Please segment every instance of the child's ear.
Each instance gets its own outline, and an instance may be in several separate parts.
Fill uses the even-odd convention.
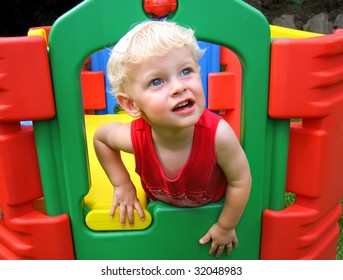
[[[131,116],[135,118],[140,117],[141,115],[141,110],[137,107],[135,103],[127,94],[123,93],[118,93],[116,97],[117,97],[118,102],[125,111]]]

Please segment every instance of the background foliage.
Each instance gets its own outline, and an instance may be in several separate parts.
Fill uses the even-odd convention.
[[[29,0],[31,1],[23,0],[0,0],[0,36],[25,36],[29,28],[39,26],[52,25],[57,18],[81,2],[83,0]]]

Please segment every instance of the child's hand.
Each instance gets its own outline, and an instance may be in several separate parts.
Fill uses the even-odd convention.
[[[214,254],[212,253],[216,252],[216,257],[220,257],[225,248],[226,250],[226,254],[230,256],[233,246],[234,248],[238,247],[238,240],[236,236],[236,233],[235,228],[228,230],[223,228],[217,223],[215,223],[203,237],[199,240],[200,244],[205,244],[211,240],[212,238],[212,242],[211,247],[209,251],[209,254]]]
[[[120,219],[121,225],[125,226],[126,214],[128,217],[129,225],[133,226],[134,222],[134,209],[137,211],[141,219],[141,220],[145,220],[144,212],[138,199],[136,195],[136,190],[134,186],[130,182],[130,184],[124,186],[116,187],[114,192],[113,203],[110,212],[110,217],[113,218],[116,210],[119,205],[120,207]]]

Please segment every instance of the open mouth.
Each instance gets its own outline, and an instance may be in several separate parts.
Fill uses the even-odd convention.
[[[186,100],[186,101],[180,103],[175,106],[172,111],[175,112],[186,110],[190,108],[194,105],[194,102],[190,100]]]

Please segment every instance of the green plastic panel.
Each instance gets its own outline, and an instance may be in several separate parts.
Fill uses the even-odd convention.
[[[115,44],[129,29],[133,24],[148,19],[143,10],[143,1],[133,0],[89,0],[83,2],[57,20],[51,29],[49,51],[57,114],[56,119],[35,123],[35,131],[44,191],[48,215],[57,215],[65,212],[70,215],[76,256],[79,259],[216,259],[208,254],[209,245],[199,245],[198,241],[216,220],[221,210],[221,202],[197,208],[187,209],[173,207],[160,202],[153,202],[148,206],[153,216],[153,223],[148,229],[141,231],[119,232],[93,232],[85,225],[83,199],[89,188],[88,166],[80,82],[80,71],[85,60],[96,51]],[[268,23],[262,14],[241,0],[217,0],[210,3],[206,0],[179,0],[177,10],[170,20],[195,28],[197,39],[224,45],[235,51],[240,59],[243,68],[242,103],[242,143],[250,163],[253,180],[252,192],[245,212],[237,229],[240,245],[230,256],[223,256],[222,259],[259,259],[262,211],[270,206],[270,197],[280,197],[284,187],[280,186],[281,192],[270,191],[272,184],[283,185],[285,164],[281,164],[280,175],[271,181],[271,173],[275,171],[271,163],[275,157],[270,149],[274,140],[274,126],[267,116],[269,66],[270,32]],[[287,150],[283,148],[278,160],[285,162],[285,154]],[[287,129],[284,125],[280,135],[287,133]],[[281,203],[277,202],[277,207],[281,207]]]

